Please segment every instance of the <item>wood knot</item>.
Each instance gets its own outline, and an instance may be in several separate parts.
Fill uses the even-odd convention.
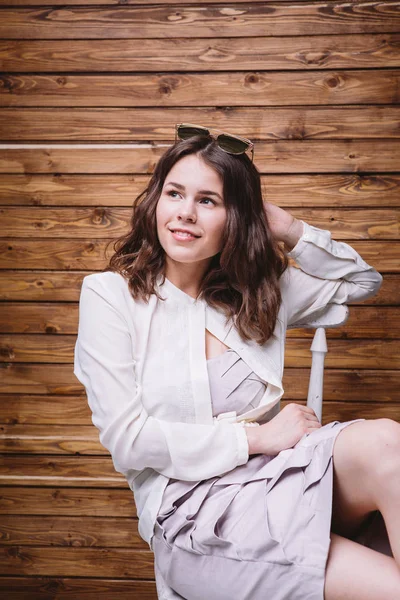
[[[10,92],[12,92],[15,86],[15,83],[13,83],[12,79],[7,77],[8,76],[0,76],[0,87],[4,87],[2,88]]]
[[[13,348],[9,346],[2,346],[4,347],[0,347],[0,356],[11,360],[15,358],[15,354]]]
[[[339,84],[339,80],[337,77],[333,76],[326,79],[326,83],[328,87],[333,88],[337,87]]]
[[[14,558],[16,558],[20,556],[19,547],[11,547],[6,549],[6,554],[11,557]]]
[[[102,207],[98,207],[94,209],[92,217],[92,222],[97,225],[106,225],[107,223],[107,210]]]
[[[248,84],[255,84],[259,82],[259,76],[253,73],[251,74],[247,74],[245,78],[245,83]]]
[[[59,330],[58,329],[56,326],[52,325],[46,325],[45,328],[45,332],[49,334],[57,334]]]
[[[160,93],[164,95],[170,95],[172,91],[171,87],[167,84],[163,83],[159,88]]]

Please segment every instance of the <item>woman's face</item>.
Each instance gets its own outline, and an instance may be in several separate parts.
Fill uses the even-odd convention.
[[[206,269],[210,259],[221,250],[222,238],[226,220],[226,210],[223,197],[223,183],[218,173],[196,155],[192,154],[184,157],[175,164],[166,177],[156,210],[157,232],[160,243],[165,251],[167,267],[177,263],[197,263]],[[179,229],[186,230],[195,235],[195,237],[179,233]]]

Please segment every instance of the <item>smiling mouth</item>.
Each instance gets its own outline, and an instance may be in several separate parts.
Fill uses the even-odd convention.
[[[183,240],[187,239],[188,240],[192,240],[197,239],[201,236],[196,236],[187,232],[183,232],[178,230],[170,230],[172,234],[173,234],[175,238],[178,238]]]

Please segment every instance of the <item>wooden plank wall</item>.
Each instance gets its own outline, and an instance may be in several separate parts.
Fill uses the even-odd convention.
[[[0,12],[0,235],[0,348],[1,372],[0,395],[0,536],[1,540],[0,593],[9,600],[27,598],[156,599],[152,555],[138,535],[133,498],[123,478],[116,474],[91,422],[83,390],[74,377],[72,365],[78,314],[77,304],[82,276],[105,267],[105,244],[126,230],[133,198],[142,189],[158,157],[172,141],[175,122],[200,122],[256,140],[255,161],[262,173],[266,197],[314,225],[330,228],[337,239],[348,241],[385,276],[380,296],[352,309],[348,325],[329,334],[324,421],[387,416],[400,421],[399,327],[400,85],[400,2],[234,1],[158,0],[157,5],[137,0],[36,0],[2,0]],[[308,334],[292,330],[287,348],[286,400],[304,401],[310,364]]]

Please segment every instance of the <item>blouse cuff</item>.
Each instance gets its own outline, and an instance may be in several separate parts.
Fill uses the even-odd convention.
[[[316,247],[324,251],[330,255],[332,259],[346,260],[357,264],[361,270],[371,270],[371,268],[355,251],[345,243],[332,240],[331,233],[329,230],[320,229],[302,221],[303,225],[303,233],[296,245],[287,255],[297,261],[298,258],[306,251]],[[307,264],[312,256],[307,251],[305,254],[306,260]]]
[[[237,423],[236,422],[233,426],[235,430],[237,438],[238,446],[238,462],[237,466],[247,463],[249,459],[249,446],[246,432],[244,427]]]
[[[297,243],[291,251],[286,254],[293,259],[296,260],[299,255],[305,250],[307,246],[307,242],[313,241],[312,236],[311,226],[307,223],[303,221],[301,221],[303,225],[303,232]]]

